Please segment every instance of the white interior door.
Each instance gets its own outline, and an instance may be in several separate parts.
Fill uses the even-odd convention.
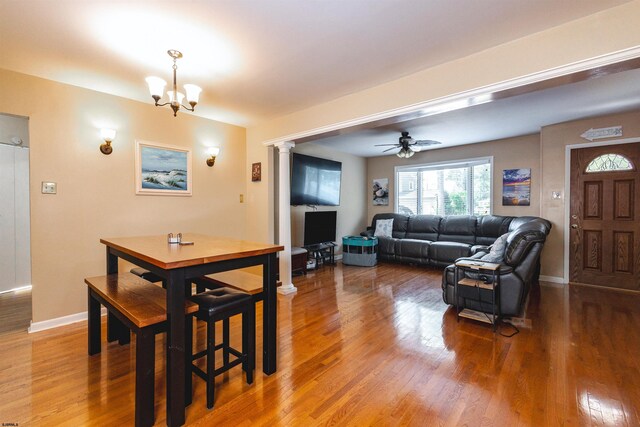
[[[21,147],[23,148],[16,148],[15,155],[15,223],[16,239],[15,243],[16,261],[16,276],[15,281],[16,287],[20,287],[31,285],[31,265],[30,242],[30,224],[29,169],[29,148]]]
[[[28,118],[22,117],[0,114],[0,292],[31,285],[30,226],[29,185],[29,151]]]
[[[17,149],[8,145],[0,144],[0,292],[12,289],[16,287],[16,221],[15,208],[15,153]]]

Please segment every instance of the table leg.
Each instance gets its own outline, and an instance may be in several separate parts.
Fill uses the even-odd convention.
[[[185,407],[191,405],[192,401],[192,364],[193,344],[193,315],[188,315],[185,320]],[[190,280],[185,287],[185,300],[192,295],[192,283]]]
[[[167,279],[167,368],[167,425],[172,427],[184,425],[185,419],[185,313],[185,275],[183,269],[174,269],[169,272]]]
[[[276,362],[277,344],[276,340],[277,330],[277,311],[276,272],[275,268],[276,264],[276,253],[267,255],[267,259],[263,266],[263,363],[263,372],[268,375],[276,372]]]

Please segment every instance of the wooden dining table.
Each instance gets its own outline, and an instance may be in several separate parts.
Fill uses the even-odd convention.
[[[169,244],[167,235],[153,236],[104,238],[99,241],[106,245],[106,266],[107,274],[118,274],[118,258],[123,259],[148,270],[163,278],[166,287],[167,309],[167,347],[166,351],[167,393],[166,400],[167,426],[179,426],[185,424],[185,412],[186,404],[190,403],[190,373],[186,368],[186,359],[192,349],[185,348],[191,340],[186,337],[184,306],[186,297],[191,295],[191,279],[206,275],[235,269],[261,265],[263,277],[263,372],[268,375],[276,372],[276,332],[277,310],[276,275],[276,253],[284,249],[283,246],[198,234],[187,233],[182,235],[182,242],[193,242],[192,245]],[[108,315],[108,336],[110,341],[117,339],[118,331],[122,331],[123,326],[115,316]]]

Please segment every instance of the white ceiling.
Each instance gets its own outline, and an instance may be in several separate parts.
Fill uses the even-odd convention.
[[[622,4],[628,0],[245,0],[133,0],[127,1],[83,0],[0,0],[0,68],[7,69],[150,103],[144,77],[155,74],[170,81],[171,61],[166,52],[169,48],[181,50],[185,56],[178,64],[178,84],[193,83],[204,88],[201,102],[196,111],[198,115],[244,126],[302,109],[380,84],[472,53]]]
[[[418,119],[317,140],[312,142],[329,148],[363,157],[372,157],[384,155],[394,155],[399,150],[383,153],[388,147],[375,147],[376,144],[397,143],[401,131],[408,131],[415,140],[429,139],[442,142],[442,144],[423,148],[422,151],[472,143],[476,143],[539,132],[541,127],[572,120],[621,112],[640,108],[640,70],[632,70],[593,79],[517,96]]]

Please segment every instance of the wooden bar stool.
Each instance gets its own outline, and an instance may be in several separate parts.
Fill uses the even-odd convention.
[[[246,373],[246,380],[248,384],[253,384],[253,373],[255,366],[255,305],[251,295],[243,292],[224,287],[190,296],[191,301],[198,304],[199,308],[195,315],[199,320],[207,322],[207,346],[205,350],[192,354],[192,371],[198,376],[206,381],[207,408],[211,409],[214,405],[214,399],[215,377],[242,363],[243,369]],[[229,318],[238,314],[242,314],[242,352],[230,346]],[[223,320],[223,339],[221,344],[215,345],[215,322]],[[223,350],[223,366],[215,370],[215,350]],[[206,356],[206,371],[202,370],[193,363],[196,359]],[[230,355],[236,356],[230,361]]]

